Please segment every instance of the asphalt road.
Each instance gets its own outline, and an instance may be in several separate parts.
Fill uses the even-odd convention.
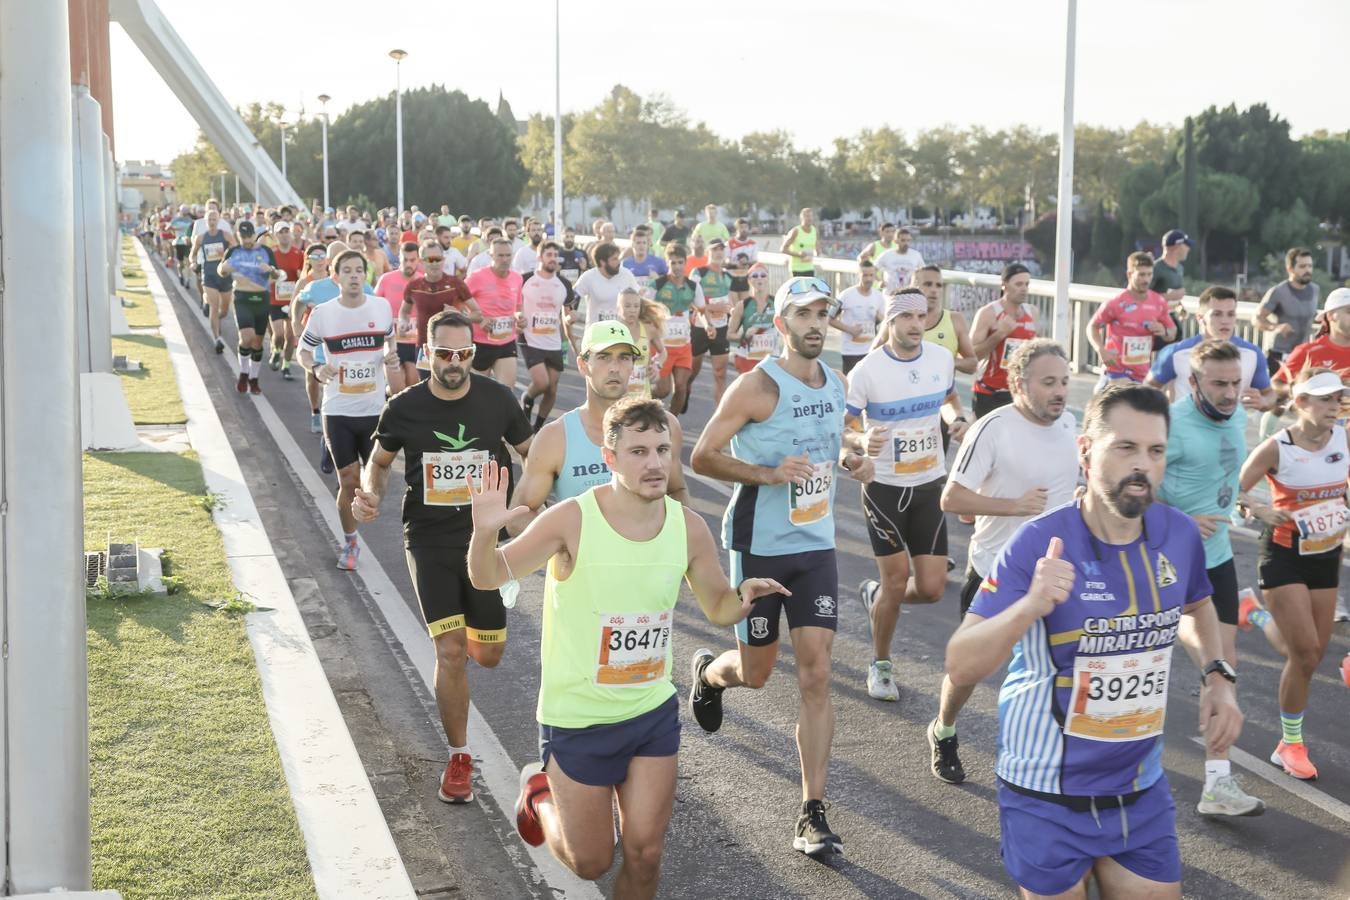
[[[967,782],[953,788],[930,775],[924,729],[935,714],[946,640],[957,623],[957,596],[970,528],[949,519],[953,556],[959,561],[942,603],[904,610],[892,652],[902,699],[896,704],[873,701],[864,690],[871,643],[854,588],[861,579],[875,576],[856,485],[844,481],[837,502],[841,613],[835,649],[833,692],[837,722],[828,793],[830,823],[845,840],[845,855],[815,862],[790,849],[800,790],[794,736],[797,702],[794,656],[786,641],[775,675],[762,691],[728,691],[725,723],[717,735],[705,735],[685,710],[676,807],[666,846],[662,897],[1002,897],[1015,893],[1000,861],[995,778],[996,678],[978,690],[959,722]],[[1350,897],[1350,698],[1336,668],[1350,649],[1350,628],[1340,624],[1316,678],[1304,731],[1323,777],[1309,786],[1292,781],[1265,761],[1279,737],[1276,691],[1282,660],[1258,633],[1240,634],[1240,698],[1247,716],[1234,767],[1247,789],[1268,803],[1263,817],[1216,822],[1200,818],[1193,809],[1203,780],[1203,751],[1195,742],[1198,674],[1184,654],[1176,653],[1165,762],[1176,804],[1187,897]],[[235,446],[293,483],[269,482],[285,517],[288,539],[327,587],[328,605],[346,608],[342,626],[359,655],[341,662],[351,678],[375,680],[369,720],[352,729],[365,759],[372,740],[419,768],[410,780],[430,794],[441,765],[425,690],[410,676],[377,611],[357,601],[366,593],[359,577],[329,571],[335,548],[314,504],[273,444],[249,397],[234,394],[234,374],[208,349],[202,330],[186,321],[200,315],[180,292],[174,302],[223,418],[239,424]],[[387,798],[381,797],[404,854],[451,870],[444,896],[560,896],[524,855],[507,819],[515,796],[492,797],[481,783],[478,803],[464,808],[422,802],[400,828]],[[516,767],[537,758],[536,704],[542,579],[529,578],[509,620],[510,638],[502,665],[492,672],[471,667],[472,699]],[[311,433],[302,382],[287,383],[267,369],[261,377],[265,395],[317,473],[319,439]],[[707,624],[686,590],[677,613],[674,678],[685,693],[688,656],[701,645],[719,651],[735,646],[732,632]],[[361,531],[406,604],[416,608],[404,561],[396,498],[390,497],[379,521]],[[713,410],[710,372],[701,374],[684,424],[686,454]],[[693,506],[715,530],[729,492],[725,486],[692,476]],[[1255,584],[1256,544],[1240,536],[1235,547],[1241,584]],[[570,409],[583,399],[582,381],[572,370],[564,375],[558,407]],[[1092,379],[1076,378],[1073,397],[1086,397]],[[433,893],[424,872],[418,892]],[[613,874],[599,884],[607,895]],[[381,767],[366,759],[374,778]]]

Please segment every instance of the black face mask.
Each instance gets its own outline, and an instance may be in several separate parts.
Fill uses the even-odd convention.
[[[1208,400],[1199,389],[1193,378],[1192,381],[1192,396],[1198,408],[1205,416],[1215,421],[1222,422],[1228,421],[1236,411],[1228,413],[1223,413]]]

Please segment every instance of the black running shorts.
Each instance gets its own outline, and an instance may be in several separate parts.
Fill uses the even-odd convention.
[[[862,487],[863,509],[874,554],[879,557],[905,552],[915,556],[925,555],[947,556],[948,540],[945,518],[940,506],[940,498],[946,479],[937,480],[915,487],[899,487],[874,481]]]

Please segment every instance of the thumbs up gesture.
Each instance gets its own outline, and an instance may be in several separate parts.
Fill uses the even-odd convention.
[[[1054,536],[1050,541],[1045,555],[1037,562],[1031,585],[1025,598],[1037,612],[1038,617],[1047,615],[1058,605],[1064,602],[1067,598],[1076,578],[1076,572],[1073,563],[1061,558],[1064,548],[1062,539]]]

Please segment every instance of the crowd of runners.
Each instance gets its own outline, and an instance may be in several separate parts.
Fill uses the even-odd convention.
[[[142,234],[184,286],[196,283],[218,354],[227,352],[220,321],[236,317],[240,394],[260,394],[262,364],[305,389],[344,532],[338,568],[359,568],[358,525],[375,520],[389,491],[401,494],[407,565],[436,653],[435,695],[450,749],[438,796],[451,804],[474,799],[467,659],[489,669],[500,662],[522,578],[543,569],[539,760],[522,770],[516,827],[585,879],[602,877],[623,849],[615,896],[653,896],[675,793],[681,706],[672,677],[677,598],[686,582],[703,617],[735,630],[734,648],[690,654],[688,710],[702,732],[716,732],[739,689],[761,689],[775,672],[784,621],[796,658],[801,806],[783,819],[794,849],[815,857],[844,849],[825,814],[833,732],[832,648],[842,602],[836,557],[835,501],[842,482],[855,482],[878,573],[855,590],[872,642],[865,691],[883,703],[901,697],[891,656],[901,606],[941,601],[950,570],[947,514],[973,525],[940,697],[927,731],[934,777],[962,783],[957,718],[981,680],[1003,669],[997,771],[1003,863],[1026,896],[1084,896],[1092,877],[1104,897],[1181,896],[1175,808],[1162,766],[1163,726],[1176,642],[1201,671],[1200,712],[1207,762],[1196,811],[1212,818],[1260,815],[1265,804],[1240,786],[1227,757],[1244,721],[1237,702],[1239,632],[1256,629],[1285,659],[1279,687],[1281,737],[1269,760],[1299,780],[1318,776],[1303,730],[1311,684],[1345,605],[1337,598],[1350,464],[1350,288],[1319,296],[1308,249],[1289,250],[1286,278],[1263,298],[1253,324],[1274,338],[1268,351],[1237,336],[1238,296],[1212,285],[1189,314],[1180,307],[1189,237],[1169,231],[1161,255],[1131,254],[1125,289],[1093,314],[1086,336],[1104,371],[1080,423],[1069,409],[1068,349],[1046,338],[1024,264],[1005,267],[999,296],[966,318],[944,306],[943,270],[922,260],[907,229],[886,225],[857,258],[857,283],[838,294],[815,272],[819,233],[809,208],[776,247],[761,247],[743,218],[727,226],[711,204],[698,223],[647,221],[618,243],[612,223],[595,221],[584,244],[542,222],[408,211],[229,209],[215,202],[152,212]],[[682,454],[689,442],[691,472],[732,486],[718,536],[690,505]],[[1245,523],[1261,529],[1257,585],[1240,585],[1229,530]],[[585,384],[584,402],[555,416],[560,376],[574,369]],[[712,417],[695,435],[680,421],[698,390],[716,403]],[[786,254],[788,278],[774,286],[760,250]],[[841,369],[822,359],[830,330],[840,331]],[[975,377],[969,412],[957,391],[956,372]],[[1260,442],[1248,447],[1247,417],[1260,415]],[[388,484],[402,452],[404,485]],[[1179,340],[1188,314],[1199,330]]]

